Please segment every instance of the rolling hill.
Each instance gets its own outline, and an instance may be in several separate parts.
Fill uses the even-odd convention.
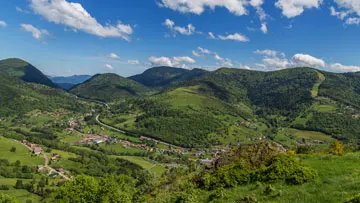
[[[142,84],[149,87],[153,87],[161,89],[163,89],[175,86],[181,84],[181,83],[192,79],[200,76],[206,73],[207,71],[200,69],[196,69],[190,70],[178,68],[162,66],[163,67],[157,67],[151,68],[145,71],[144,73],[137,75],[129,77],[129,78]]]
[[[55,88],[59,87],[55,84],[40,71],[32,65],[29,63],[23,60],[15,58],[10,59],[1,60],[0,63],[0,73],[5,74],[12,77],[18,78],[26,82],[35,83],[44,85]]]
[[[154,93],[151,89],[137,82],[130,79],[125,78],[115,74],[107,73],[109,74],[100,74],[96,75],[90,79],[83,83],[75,86],[69,91],[76,95],[84,98],[93,99],[109,102],[109,101],[113,101],[122,99],[145,96]]]

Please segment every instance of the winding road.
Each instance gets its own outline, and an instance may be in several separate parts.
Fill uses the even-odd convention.
[[[127,133],[126,131],[113,127],[104,123],[102,123],[99,119],[100,115],[99,113],[96,117],[96,122],[102,126],[106,127],[118,132],[125,134]],[[144,136],[141,136],[146,138],[148,138],[146,139],[152,140],[159,143],[163,144],[167,146],[170,146],[175,148],[179,148],[185,150],[186,148],[181,147],[168,143],[152,138]]]

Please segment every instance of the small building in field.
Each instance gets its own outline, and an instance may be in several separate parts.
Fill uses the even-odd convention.
[[[34,147],[32,152],[34,153],[32,154],[38,155],[42,153],[42,148],[40,147]]]

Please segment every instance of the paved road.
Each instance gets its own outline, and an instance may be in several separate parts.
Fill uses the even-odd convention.
[[[100,115],[99,113],[96,117],[96,121],[101,125],[103,126],[111,129],[121,133],[126,134],[126,131],[121,130],[101,122],[99,119]],[[144,136],[142,137],[146,137],[146,138],[157,142],[162,144],[176,148],[187,149],[182,147],[181,147],[168,143],[152,138]]]

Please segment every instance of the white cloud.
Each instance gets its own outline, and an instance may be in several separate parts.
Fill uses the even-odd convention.
[[[164,7],[181,12],[182,13],[191,13],[199,15],[203,13],[204,12],[206,8],[210,8],[211,10],[215,10],[216,7],[223,7],[227,9],[227,10],[235,15],[239,16],[248,14],[248,12],[246,8],[248,6],[258,7],[262,5],[263,4],[263,0],[161,0],[161,3],[157,3],[160,7]]]
[[[135,65],[139,65],[140,63],[140,61],[138,60],[129,60],[128,59],[127,64]]]
[[[36,14],[40,15],[50,22],[53,22],[57,24],[62,24],[72,28],[78,30],[101,37],[118,37],[130,41],[130,36],[133,32],[133,28],[129,25],[123,24],[119,22],[115,25],[102,25],[84,9],[80,3],[75,3],[69,2],[65,0],[30,0],[30,6]]]
[[[220,56],[216,53],[214,55],[215,60],[219,61],[219,64],[220,66],[233,67],[233,65],[232,60],[228,58],[224,58]]]
[[[3,21],[0,20],[0,27],[6,27],[7,25],[7,23]]]
[[[110,53],[107,57],[112,59],[116,59],[117,60],[121,58],[117,55],[118,54],[113,53]]]
[[[202,55],[196,51],[194,50],[193,49],[192,54],[196,57],[201,57]]]
[[[213,52],[207,49],[200,47],[198,47],[198,49],[201,53],[206,54],[212,54]]]
[[[305,54],[295,54],[292,58],[291,60],[285,58],[284,59],[285,55],[284,53],[271,50],[258,50],[253,53],[261,54],[265,56],[264,57],[261,64],[257,64],[255,65],[262,68],[265,70],[276,70],[289,68],[302,67],[321,68],[325,68],[328,66],[327,65],[324,60]],[[279,55],[283,57],[282,58],[278,57]]]
[[[268,30],[267,28],[267,24],[266,23],[262,23],[261,26],[260,30],[265,34],[267,34]]]
[[[274,70],[290,68],[291,66],[291,62],[290,64],[289,60],[282,58],[275,57],[273,58],[264,58],[262,61],[267,70]]]
[[[292,18],[302,14],[303,13],[305,9],[318,8],[322,2],[322,0],[278,0],[275,4],[275,6],[281,9],[282,9],[282,14],[288,18]],[[356,1],[358,0],[354,0]]]
[[[151,56],[153,57],[149,57],[148,61],[149,60],[153,66],[166,66],[182,68],[188,68],[190,67],[185,64],[192,64],[196,63],[196,61],[190,57],[186,56],[178,56],[170,58],[162,56],[163,57],[157,57]]]
[[[360,71],[360,66],[349,66],[343,65],[339,63],[333,63],[335,64],[330,64],[326,67],[329,69],[333,71],[344,72],[356,72]]]
[[[16,11],[27,14],[31,13],[27,10],[24,10],[21,8],[17,6],[16,7]]]
[[[263,55],[267,56],[274,57],[278,56],[285,57],[285,53],[273,50],[266,49],[264,50],[257,50],[253,52],[256,54]]]
[[[41,30],[37,28],[32,25],[28,24],[22,24],[20,25],[21,27],[24,31],[32,33],[32,35],[35,39],[40,40],[44,40],[46,35],[47,36],[51,34],[46,30],[45,29],[41,29]]]
[[[342,20],[347,16],[349,15],[349,12],[345,11],[339,11],[339,12],[335,10],[336,9],[332,6],[331,8],[330,6],[331,16],[335,16],[340,19]]]
[[[174,36],[176,36],[176,33],[179,33],[183,35],[191,35],[195,34],[195,32],[196,28],[191,24],[188,24],[187,27],[184,27],[176,26],[174,21],[170,20],[171,19],[166,19],[164,23],[162,24],[165,26],[169,29],[170,29],[170,31],[174,33]]]
[[[109,64],[104,64],[105,67],[111,70],[113,70],[113,66]]]
[[[356,13],[359,17],[360,15],[360,4],[359,0],[334,0],[335,2],[338,6],[339,7],[347,10],[347,12],[352,13]]]
[[[351,25],[356,24],[360,24],[360,18],[348,18],[345,22],[346,24]]]
[[[243,42],[247,42],[250,40],[247,37],[239,33],[233,33],[235,34],[230,34],[226,36],[219,35],[219,39],[224,40],[231,40]]]
[[[291,61],[293,65],[293,66],[302,67],[307,67],[320,68],[324,68],[326,65],[325,61],[321,59],[319,59],[315,57],[305,54],[297,54],[295,55],[294,55]]]
[[[214,39],[216,38],[212,32],[208,32],[208,34],[209,38]]]

